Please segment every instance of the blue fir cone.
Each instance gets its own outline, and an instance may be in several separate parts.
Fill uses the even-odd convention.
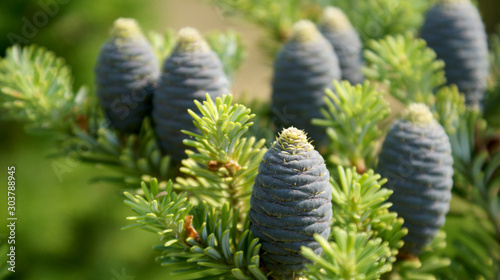
[[[253,188],[251,199],[251,208],[249,212],[252,233],[259,238],[262,245],[262,251],[261,255],[264,265],[273,273],[272,277],[280,279],[291,279],[300,274],[308,260],[301,255],[301,246],[309,247],[319,255],[322,251],[321,247],[312,236],[316,233],[328,238],[330,231],[330,220],[332,216],[331,191],[329,180],[329,173],[322,157],[309,142],[304,132],[293,127],[283,130],[277,139],[263,157]]]
[[[171,155],[174,160],[179,161],[186,157],[184,152],[187,147],[182,142],[186,135],[181,133],[181,129],[192,131],[197,131],[192,118],[188,113],[188,109],[195,109],[194,99],[200,101],[205,100],[207,92],[213,99],[229,92],[229,83],[218,56],[213,52],[197,30],[187,27],[179,31],[177,44],[171,55],[164,61],[163,69],[157,90],[154,95],[152,116],[156,133],[159,140],[160,147],[164,153]]]
[[[425,21],[421,31],[421,37],[427,41],[428,46],[432,48],[436,53],[439,59],[442,59],[445,63],[446,76],[448,84],[456,84],[461,92],[465,94],[466,101],[467,105],[482,107],[481,105],[487,85],[487,81],[489,73],[489,67],[487,37],[484,25],[478,10],[469,0],[440,0],[426,15]]]
[[[135,133],[139,131],[143,118],[149,115],[151,108],[151,100],[159,73],[158,63],[152,48],[142,33],[137,23],[134,19],[120,18],[115,21],[111,31],[111,38],[101,47],[95,71],[96,75],[96,90],[100,103],[113,127],[124,133]]]
[[[453,169],[453,160],[449,139],[441,125],[434,119],[428,107],[422,104],[411,104],[408,109],[404,118],[398,121],[392,126],[385,139],[379,158],[377,172],[382,176],[388,178],[388,183],[384,186],[394,191],[389,200],[394,205],[390,208],[404,218],[404,227],[408,228],[408,235],[403,238],[405,243],[400,251],[403,255],[418,256],[424,246],[430,243],[445,221],[445,216],[449,209],[449,203],[451,196]]]
[[[320,109],[324,104],[325,89],[332,88],[332,80],[340,80],[341,73],[337,57],[328,41],[324,38],[313,23],[306,20],[302,20],[293,25],[291,36],[278,54],[274,64],[274,75],[272,83],[272,112],[278,129],[292,125],[300,129],[306,129],[313,140],[320,143],[327,138],[323,129],[312,125],[311,119],[321,117]]]
[[[342,10],[335,7],[328,7],[325,8],[319,23],[319,30],[332,46],[338,58],[342,76],[342,80],[346,80],[353,84],[361,84],[364,80],[364,76],[362,72],[363,61],[362,50],[362,43],[358,33]]]

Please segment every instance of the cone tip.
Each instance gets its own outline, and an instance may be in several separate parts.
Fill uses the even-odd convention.
[[[404,119],[408,121],[409,121],[415,125],[422,126],[426,126],[430,124],[435,121],[434,117],[428,106],[422,103],[413,103],[408,106],[404,113]]]
[[[298,42],[306,42],[318,40],[323,35],[321,35],[316,27],[311,21],[307,20],[300,20],[293,25],[290,37],[290,40]]]
[[[288,128],[284,128],[281,133],[279,133],[277,138],[277,142],[281,149],[285,151],[306,151],[310,150],[314,148],[308,140],[307,135],[304,131],[299,129],[292,126]]]
[[[134,37],[142,34],[142,33],[138,24],[136,20],[132,18],[119,18],[114,21],[113,26],[110,33],[111,33],[111,37],[116,38],[125,38]]]
[[[325,8],[322,15],[320,19],[320,26],[325,27],[332,30],[337,31],[352,29],[353,27],[351,23],[348,18],[342,10],[336,7],[329,6]]]
[[[183,27],[178,33],[178,37],[176,50],[180,51],[189,52],[194,52],[198,51],[205,52],[210,50],[209,46],[205,41],[201,34],[195,28],[189,27]]]

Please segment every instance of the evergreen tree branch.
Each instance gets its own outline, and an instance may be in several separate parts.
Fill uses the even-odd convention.
[[[159,178],[162,181],[166,180],[172,176],[171,160],[168,155],[162,155],[149,119],[145,119],[138,135],[133,134],[127,136],[121,135],[114,130],[110,129],[105,120],[101,119],[99,124],[95,133],[77,128],[73,128],[73,136],[61,142],[62,152],[73,157],[79,161],[93,164],[107,168],[115,171],[114,175],[110,175],[106,177],[96,177],[92,180],[102,181],[123,182],[134,187],[139,186],[142,180],[148,181],[153,177]]]
[[[404,35],[388,36],[383,39],[376,41],[369,41],[368,48],[364,53],[367,62],[367,66],[364,70],[365,76],[371,80],[380,82],[386,85],[390,94],[403,103],[408,104],[412,102],[423,103],[428,105],[432,105],[434,101],[434,97],[433,92],[445,83],[444,61],[438,60],[435,52],[426,46],[425,40],[415,38],[410,32]]]
[[[88,95],[84,87],[75,96],[72,91],[72,80],[70,71],[62,59],[58,58],[51,52],[35,46],[22,48],[15,46],[7,52],[7,56],[0,63],[0,83],[2,107],[7,108],[9,112],[7,116],[27,123],[30,130],[58,132],[60,149],[57,154],[66,156],[84,162],[106,167],[115,171],[115,175],[95,179],[129,184],[138,186],[141,180],[148,180],[153,177],[165,180],[173,175],[170,166],[170,157],[161,153],[157,143],[149,120],[145,120],[139,135],[123,135],[114,131],[104,117],[94,95]],[[235,71],[244,55],[236,33],[212,35],[218,39],[218,48],[231,69]],[[165,36],[154,33],[150,34],[158,56],[167,56],[174,44],[173,32],[167,32]],[[249,146],[263,147],[263,143],[251,139],[239,141],[238,152],[242,160],[254,158]],[[73,168],[54,160],[53,167],[61,180],[63,174]],[[239,174],[247,175],[254,170],[243,169]]]
[[[372,0],[368,1],[358,0],[319,0],[324,5],[332,5],[338,7],[344,11],[360,34],[364,42],[368,42],[373,39],[381,39],[388,35],[404,34],[408,32],[415,33],[420,27],[424,19],[424,14],[429,8],[432,2],[431,0],[401,1],[394,2],[383,0]]]
[[[313,262],[306,271],[306,276],[310,279],[316,280],[325,279],[348,279],[371,280],[380,279],[381,274],[388,272],[392,269],[391,264],[386,262],[386,256],[390,254],[390,250],[388,242],[383,242],[381,238],[374,238],[370,232],[358,232],[356,225],[351,225],[347,228],[334,227],[332,232],[333,238],[333,242],[329,242],[321,236],[316,234],[315,239],[319,242],[323,249],[324,255],[323,257],[316,255],[310,248],[302,247],[302,251],[305,256]]]
[[[448,215],[445,227],[447,234],[447,241],[449,245],[441,254],[453,260],[446,269],[438,271],[437,275],[442,279],[457,279],[461,280],[472,279],[499,279],[496,275],[498,264],[496,261],[500,258],[500,245],[495,239],[495,231],[487,219],[482,218],[478,220],[477,211],[477,207],[465,206],[462,204],[460,209],[464,213]]]
[[[444,256],[443,250],[447,247],[446,235],[444,231],[439,231],[437,235],[430,244],[425,247],[417,259],[401,259],[393,265],[393,270],[389,273],[385,274],[381,279],[391,279],[395,280],[397,279],[420,280],[432,280],[441,279],[434,276],[441,275],[445,274],[444,270],[451,264],[451,260],[448,257]],[[448,277],[443,279],[449,279]]]
[[[338,178],[332,179],[333,225],[333,237],[336,244],[329,244],[323,240],[322,246],[327,255],[323,258],[311,256],[307,249],[303,249],[307,257],[316,262],[310,269],[313,279],[380,279],[381,275],[392,270],[392,265],[396,260],[398,250],[403,244],[402,238],[407,232],[406,228],[402,228],[403,222],[402,218],[398,218],[396,213],[388,211],[391,204],[387,202],[388,197],[392,194],[391,190],[380,187],[387,181],[371,170],[362,175],[358,174],[355,169],[345,169],[338,166]],[[350,244],[352,247],[342,247],[345,243]]]
[[[456,132],[459,123],[465,112],[465,100],[464,95],[460,94],[456,85],[451,86],[445,86],[440,88],[437,92],[435,96],[435,102],[431,109],[436,119],[443,127],[448,135],[454,134]]]
[[[358,232],[366,232],[387,242],[391,253],[384,256],[387,258],[387,263],[391,263],[395,262],[398,251],[403,245],[402,237],[407,234],[407,229],[402,227],[403,223],[403,219],[397,216],[397,213],[389,211],[390,204],[387,200],[393,191],[380,187],[388,181],[382,178],[377,174],[370,170],[363,174],[358,174],[355,169],[345,169],[339,165],[338,170],[338,178],[332,178],[331,183],[332,183],[333,225],[346,230],[351,225],[355,225]]]
[[[238,229],[238,211],[233,210],[227,203],[220,208],[215,208],[200,204],[196,209],[188,199],[186,193],[176,194],[173,189],[173,184],[170,180],[165,186],[165,190],[161,190],[156,179],[152,179],[149,188],[142,182],[142,189],[143,195],[133,195],[125,193],[126,197],[125,204],[138,214],[127,219],[135,223],[123,228],[130,228],[139,227],[145,230],[158,234],[164,244],[156,247],[163,254],[156,259],[162,265],[169,268],[170,274],[177,279],[225,279],[229,278],[244,279],[267,279],[265,274],[260,270],[259,258],[260,245],[257,238],[253,238],[248,223],[244,223],[242,229]]]
[[[5,111],[5,117],[27,123],[27,129],[31,131],[54,131],[58,133],[68,133],[75,122],[87,95],[87,89],[81,88],[77,93],[73,93],[73,81],[70,69],[61,58],[57,58],[54,53],[48,51],[44,48],[32,45],[22,48],[16,45],[7,50],[6,57],[0,60],[0,102]]]
[[[1,106],[7,110],[6,117],[15,119],[26,123],[29,131],[41,131],[52,132],[58,136],[58,156],[64,155],[72,160],[76,160],[110,168],[116,170],[116,175],[105,178],[97,178],[117,182],[138,185],[141,180],[148,180],[152,177],[157,177],[164,180],[170,176],[170,157],[161,155],[150,124],[146,120],[139,135],[122,135],[111,129],[109,124],[104,118],[95,96],[88,94],[83,87],[78,93],[74,94],[72,90],[72,80],[69,68],[61,58],[57,58],[53,53],[37,46],[22,47],[14,46],[7,51],[7,56],[0,61],[0,87],[2,94],[0,98]],[[52,167],[61,180],[64,172],[69,172],[73,167],[54,161]]]
[[[497,132],[489,130],[486,121],[482,118],[480,113],[474,109],[467,108],[464,114],[459,120],[456,133],[450,134],[449,136],[454,158],[455,179],[454,188],[453,188],[456,193],[484,211],[485,215],[476,215],[476,219],[483,220],[487,227],[491,226],[493,229],[493,240],[495,240],[495,245],[490,244],[489,246],[500,246],[500,150],[498,146],[498,142],[499,136]],[[496,264],[496,269],[500,274],[500,256],[493,254],[489,254]],[[477,237],[469,237],[469,239],[474,239]]]
[[[456,133],[449,135],[455,161],[454,167],[457,175],[455,184],[460,190],[462,195],[476,203],[480,206],[484,207],[498,231],[500,236],[500,212],[498,207],[498,203],[500,186],[500,149],[497,147],[488,147],[489,140],[497,135],[491,135],[487,129],[487,124],[481,117],[479,112],[472,109],[466,109],[465,114],[460,122]]]
[[[395,2],[380,0],[363,1],[359,0],[324,0],[306,1],[302,0],[284,1],[260,0],[256,1],[244,0],[233,1],[229,0],[213,0],[214,5],[222,12],[229,15],[240,14],[259,25],[265,28],[267,33],[262,45],[265,52],[272,58],[282,44],[289,36],[292,24],[301,19],[309,19],[315,22],[320,16],[323,8],[330,6],[335,6],[340,8],[346,13],[353,25],[359,32],[364,42],[374,39],[380,39],[387,35],[402,34],[408,32],[415,32],[423,22],[425,12],[429,7],[432,1],[428,0],[404,1]]]
[[[202,103],[194,101],[201,115],[189,110],[189,114],[193,117],[195,126],[199,129],[199,133],[182,131],[193,138],[184,140],[185,145],[192,147],[195,151],[187,150],[189,158],[183,161],[180,171],[188,176],[188,178],[177,177],[176,189],[188,191],[201,201],[207,201],[210,205],[219,206],[226,202],[239,209],[244,213],[249,209],[249,197],[258,168],[261,159],[266,150],[264,147],[265,139],[258,141],[253,137],[247,138],[243,137],[253,122],[249,122],[254,116],[244,105],[232,104],[232,95],[225,95],[218,97],[214,102],[207,94],[207,100]]]
[[[362,85],[351,86],[349,82],[345,81],[341,83],[334,81],[335,93],[327,89],[325,99],[326,109],[322,109],[323,119],[314,119],[313,124],[326,127],[328,135],[331,141],[330,154],[333,155],[329,158],[335,165],[351,166],[355,166],[358,172],[362,173],[374,165],[376,156],[376,144],[384,132],[378,126],[390,113],[389,105],[384,99],[381,93],[377,91],[367,82]]]

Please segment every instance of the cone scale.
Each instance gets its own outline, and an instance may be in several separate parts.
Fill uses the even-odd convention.
[[[283,130],[277,139],[263,157],[262,161],[259,166],[259,172],[255,179],[251,201],[251,209],[249,213],[252,234],[259,238],[262,245],[261,257],[268,270],[273,272],[272,277],[279,279],[290,279],[298,275],[308,261],[301,254],[301,246],[310,247],[316,254],[321,254],[322,248],[312,236],[316,233],[328,238],[330,231],[330,220],[332,216],[331,191],[329,180],[329,174],[322,157],[308,141],[304,132],[292,127]]]
[[[430,243],[444,223],[446,215],[449,209],[449,203],[451,196],[453,169],[453,160],[449,139],[441,125],[433,117],[427,106],[420,104],[411,104],[408,109],[405,118],[396,122],[389,131],[384,142],[379,158],[377,173],[388,179],[387,187],[395,192],[389,197],[389,201],[393,203],[391,210],[397,212],[404,220],[404,225],[408,230],[408,235],[402,239],[406,242],[400,251],[403,255],[412,256],[418,256],[424,246]]]

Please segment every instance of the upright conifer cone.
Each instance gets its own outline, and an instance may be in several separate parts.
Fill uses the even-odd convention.
[[[197,131],[192,118],[186,110],[195,108],[194,100],[204,100],[207,92],[213,99],[229,92],[229,83],[218,57],[209,47],[198,31],[187,26],[179,31],[177,44],[170,57],[165,60],[158,87],[153,99],[153,111],[152,115],[156,133],[159,139],[160,146],[165,153],[171,155],[175,160],[179,161],[186,157],[184,152],[186,147],[182,142],[186,135],[181,133],[181,129],[192,131]]]
[[[96,77],[96,88],[100,103],[113,127],[125,133],[137,133],[144,117],[150,114],[151,106],[151,99],[159,73],[158,63],[153,50],[134,19],[120,18],[115,21],[111,31],[111,37],[101,48],[95,69]]]
[[[422,38],[426,40],[428,45],[435,51],[439,59],[442,59],[445,63],[446,76],[448,84],[456,84],[461,92],[465,94],[467,104],[480,107],[487,87],[487,81],[489,69],[487,37],[484,25],[478,10],[469,0],[439,0],[437,4],[427,13],[425,21],[421,31]]]
[[[325,8],[319,24],[319,30],[332,46],[338,58],[341,70],[342,80],[346,80],[353,84],[363,83],[364,77],[362,71],[363,60],[362,55],[362,43],[358,33],[342,10],[335,7],[329,7]]]
[[[386,137],[379,158],[377,172],[388,179],[386,186],[394,191],[388,200],[393,203],[391,210],[396,211],[398,215],[404,218],[404,226],[408,228],[408,235],[403,238],[405,242],[401,252],[408,255],[417,256],[423,247],[431,241],[445,221],[445,216],[449,209],[449,203],[451,196],[453,169],[453,160],[449,139],[441,125],[433,118],[432,114],[424,104],[411,104],[408,109],[405,118],[396,122],[391,128]]]
[[[324,129],[311,125],[311,119],[322,117],[319,110],[324,104],[325,88],[332,88],[332,81],[341,79],[341,74],[337,57],[328,41],[323,37],[312,22],[304,20],[296,23],[293,27],[291,36],[277,56],[274,66],[274,75],[272,85],[272,110],[278,127],[287,127],[292,125],[308,131],[310,136],[314,141],[321,142],[326,138]]]
[[[329,180],[329,174],[322,157],[308,141],[304,132],[293,127],[283,130],[277,139],[263,157],[262,161],[259,166],[259,171],[256,177],[251,198],[251,209],[249,213],[252,233],[260,239],[263,252],[262,259],[267,268],[272,271],[275,278],[284,279],[290,279],[302,269],[307,261],[301,254],[301,246],[306,246],[314,250],[317,254],[321,254],[322,249],[312,236],[317,233],[328,239],[330,231],[330,220],[332,216],[331,191]]]

